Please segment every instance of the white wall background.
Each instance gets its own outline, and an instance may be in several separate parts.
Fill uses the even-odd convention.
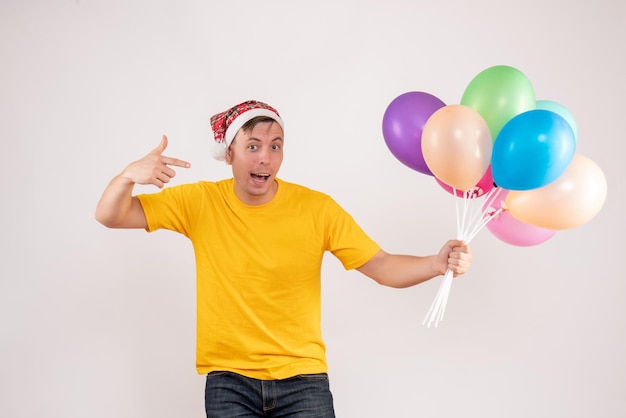
[[[624,128],[626,6],[616,0],[442,1],[335,1],[63,0],[1,0],[0,5],[0,137],[2,153],[0,223],[0,415],[9,418],[42,417],[202,417],[204,380],[194,370],[195,320],[194,266],[190,243],[174,233],[108,230],[93,220],[94,207],[109,179],[157,145],[162,133],[170,135],[169,155],[192,161],[192,169],[180,172],[174,183],[225,178],[231,171],[209,157],[209,116],[249,97],[267,101],[279,109],[286,121],[287,145],[281,178],[331,193],[388,252],[432,254],[454,233],[454,202],[431,178],[404,167],[387,150],[381,132],[382,114],[392,99],[406,91],[425,90],[449,104],[459,103],[464,88],[479,71],[501,63],[519,68],[532,81],[538,99],[558,100],[573,112],[579,127],[578,152],[597,162],[607,177],[609,192],[604,208],[590,223],[558,234],[543,245],[525,248],[506,245],[484,230],[473,242],[475,263],[468,274],[454,283],[444,321],[436,330],[420,325],[439,286],[439,279],[408,290],[385,289],[354,272],[347,272],[330,256],[324,266],[324,327],[338,417],[626,417],[626,283],[624,275]]]

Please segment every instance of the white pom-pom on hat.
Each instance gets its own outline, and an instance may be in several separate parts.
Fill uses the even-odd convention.
[[[225,159],[226,153],[226,149],[225,142],[221,141],[223,142],[214,142],[211,147],[210,152],[213,158],[219,161],[224,161]]]

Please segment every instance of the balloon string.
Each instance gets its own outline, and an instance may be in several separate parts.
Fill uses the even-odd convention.
[[[500,208],[490,215],[488,217],[484,218],[477,224],[472,232],[468,238],[467,243],[471,242],[471,241],[475,236],[481,230],[494,218],[500,214],[503,210]]]
[[[444,278],[422,324],[429,328],[434,322],[434,326],[437,327],[438,323],[442,320],[452,284],[453,273],[448,269],[445,273]],[[464,198],[462,211],[459,210],[459,201],[456,188],[453,187],[453,195],[455,204],[456,218],[457,239],[463,239],[463,232],[465,220],[467,213],[467,203]],[[464,192],[464,196],[467,196],[467,192]]]
[[[476,220],[479,215],[478,211],[474,210],[475,204],[475,195],[470,195],[468,191],[465,196],[466,203],[470,209],[468,213],[467,217],[469,217],[469,221],[465,225],[459,236],[459,239],[466,239],[471,226]]]
[[[470,208],[471,210],[470,199],[470,191],[468,190],[463,193],[463,213],[462,218],[461,227],[460,231],[457,231],[457,235],[458,239],[464,239],[467,228],[467,224],[469,213]]]
[[[437,327],[438,323],[443,317],[444,312],[450,290],[453,274],[451,270],[447,270],[445,274],[444,279],[428,312],[422,323],[429,328],[434,322],[434,326]]]
[[[493,189],[489,191],[487,195],[484,198],[489,201],[487,203],[484,207],[489,208],[493,203],[502,190],[500,187],[494,187]]]
[[[443,294],[443,299],[441,305],[440,313],[437,318],[437,323],[441,321],[443,318],[446,306],[447,306],[447,302],[450,292],[452,284],[453,274],[450,270],[447,270],[446,274],[444,277],[443,284],[445,287]]]
[[[453,188],[453,196],[455,204],[456,218],[456,224],[457,240],[459,237],[459,231],[461,231],[459,208],[456,188]]]
[[[476,234],[486,226],[486,224],[500,214],[503,210],[501,207],[493,213],[489,214],[489,211],[493,209],[491,206],[493,202],[501,192],[501,188],[497,188],[497,190],[493,189],[484,197],[488,200],[486,205],[483,205],[484,209],[479,212],[481,218],[474,223],[474,227],[472,231],[468,233],[468,243],[474,238]]]
[[[488,193],[484,195],[484,200],[488,200],[487,205],[480,205],[479,202],[477,204],[478,196],[474,195],[469,196],[470,202],[471,200],[475,209],[468,224],[466,229],[465,229],[462,234],[465,239],[472,234],[473,229],[470,229],[472,225],[476,226],[480,221],[480,219],[484,218],[487,211],[499,193],[500,193],[501,189],[491,189]],[[486,209],[482,209],[483,206]]]
[[[457,238],[462,239],[468,244],[472,241],[475,236],[493,219],[503,211],[501,207],[492,213],[488,213],[493,209],[491,206],[494,201],[502,190],[501,188],[495,188],[489,191],[483,198],[488,202],[481,208],[477,200],[477,196],[466,190],[463,195],[463,206],[461,211],[459,208],[457,190],[453,187],[453,195],[455,199]],[[429,328],[433,323],[436,328],[438,324],[443,319],[449,296],[453,280],[453,275],[452,271],[448,269],[427,314],[422,323]],[[474,210],[477,206],[479,210]]]

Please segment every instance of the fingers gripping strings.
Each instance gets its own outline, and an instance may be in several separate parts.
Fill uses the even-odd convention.
[[[470,190],[466,191],[462,200],[463,204],[459,209],[459,200],[457,196],[455,188],[452,194],[455,198],[457,238],[464,241],[468,245],[472,240],[488,223],[502,212],[502,208],[494,210],[492,205],[502,189],[497,187],[490,190],[484,197],[486,204],[482,205],[480,204],[483,199],[478,199],[478,195]],[[434,324],[435,328],[443,318],[451,287],[454,274],[449,268],[445,274],[442,282],[434,300],[422,324],[428,327]]]

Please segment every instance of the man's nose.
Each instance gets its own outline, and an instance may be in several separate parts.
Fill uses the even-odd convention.
[[[262,148],[259,153],[259,162],[263,164],[265,164],[269,163],[270,159],[270,149],[268,148]]]

